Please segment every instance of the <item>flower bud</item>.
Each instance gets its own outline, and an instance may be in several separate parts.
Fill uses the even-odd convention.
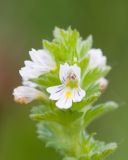
[[[34,100],[42,98],[42,100],[44,96],[42,92],[34,88],[29,87],[25,86],[20,86],[16,88],[15,88],[13,92],[14,98],[15,101],[22,104],[27,104],[33,101]]]
[[[100,88],[101,92],[104,92],[106,89],[108,85],[108,80],[105,78],[100,78],[98,81]]]

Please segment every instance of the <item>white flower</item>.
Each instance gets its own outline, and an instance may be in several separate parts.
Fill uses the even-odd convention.
[[[25,61],[25,67],[21,68],[20,72],[19,70],[21,76],[24,81],[29,81],[27,80],[32,79],[37,78],[37,77],[50,71],[50,70],[54,70],[56,67],[56,65],[53,59],[49,53],[45,50],[41,49],[42,50],[37,50],[33,49],[29,52],[30,58],[31,56],[32,61]]]
[[[22,81],[22,85],[24,86],[33,87],[31,88],[36,88],[38,85],[36,83],[29,81]]]
[[[44,94],[40,91],[34,88],[29,87],[25,86],[20,86],[16,88],[15,88],[13,92],[14,98],[15,101],[22,104],[27,104],[33,101],[33,100],[42,98],[43,99],[44,98]]]
[[[106,65],[106,60],[107,62],[106,56],[103,56],[103,54],[101,50],[102,49],[90,49],[88,53],[88,55],[90,58],[89,65],[89,69],[93,69],[97,67],[104,68]]]
[[[85,91],[80,88],[80,68],[76,65],[70,66],[67,64],[65,64],[60,66],[60,69],[59,73],[60,79],[62,83],[61,85],[51,87],[47,88],[47,90],[51,95],[50,94],[50,99],[55,100],[57,100],[56,104],[58,108],[65,109],[70,108],[72,106],[72,102],[80,102],[83,98],[85,95]]]
[[[108,85],[108,80],[107,79],[102,77],[103,78],[100,78],[97,82],[99,85],[101,92],[104,92],[106,89]]]

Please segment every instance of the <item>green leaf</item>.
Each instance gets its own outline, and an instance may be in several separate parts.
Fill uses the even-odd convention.
[[[45,104],[41,104],[43,105],[35,106],[33,107],[31,111],[31,114],[41,114],[49,111],[50,109],[51,108],[47,105]]]
[[[95,102],[99,97],[101,94],[99,87],[99,85],[97,84],[93,84],[91,85],[90,85],[86,91],[86,95],[81,102],[73,103],[73,105],[71,109],[74,110],[78,110],[76,111],[82,110],[83,112],[86,108],[88,106]]]
[[[84,120],[84,126],[86,126],[90,123],[95,119],[107,112],[111,111],[117,108],[119,106],[114,102],[106,102],[108,103],[98,105],[94,107],[92,107],[85,113]]]
[[[56,26],[53,32],[54,38],[55,38],[54,41],[58,42],[59,44],[59,42],[64,44],[65,45],[69,46],[69,45],[74,47],[75,46],[77,41],[79,37],[79,33],[76,29],[72,30],[70,26],[67,30],[65,30],[61,29],[57,27]]]
[[[62,125],[72,125],[77,119],[78,121],[79,117],[80,119],[83,113],[69,110],[70,111],[66,111],[56,110],[56,113],[55,111],[53,112],[48,112],[36,114],[31,114],[30,116],[33,120],[42,121],[48,121],[55,122]]]
[[[57,124],[46,122],[40,122],[39,124],[38,122],[37,129],[38,137],[42,140],[46,142],[46,146],[48,147],[52,147],[59,151],[60,154],[64,154],[65,150],[68,150],[69,148],[69,146],[70,142],[67,142],[66,136],[65,135],[64,128],[56,123]]]
[[[94,147],[97,149],[92,152],[91,160],[101,160],[105,158],[109,155],[114,152],[117,147],[117,144],[115,143],[105,144],[102,142],[97,142],[96,146]]]
[[[79,65],[81,69],[81,75],[84,74],[85,70],[86,71],[89,61],[88,57],[85,57],[81,59],[79,63]]]
[[[37,83],[37,84],[47,88],[48,87],[52,86],[56,86],[56,85],[60,84],[59,76],[57,71],[55,70],[56,71],[52,71],[43,75],[38,77],[38,78],[31,80],[36,83]]]
[[[82,60],[80,59],[84,59],[85,55],[92,46],[92,36],[89,36],[86,40],[82,40],[82,38],[80,36],[78,31],[74,29],[74,30],[70,27],[66,30],[61,29],[56,27],[53,33],[54,38],[52,42],[51,42],[44,40],[43,43],[43,47],[49,51],[55,58],[56,61],[58,61],[58,63],[65,63],[65,61],[70,64],[72,64],[76,62],[77,60],[80,61]]]
[[[79,160],[102,160],[107,156],[113,152],[117,148],[117,144],[115,143],[105,144],[104,142],[100,141],[94,139],[94,134],[89,135],[85,132],[83,131],[81,135],[81,154],[79,156]]]
[[[84,111],[88,105],[92,104],[93,103],[97,100],[100,95],[100,93],[95,93],[97,94],[94,94],[88,97],[84,98],[81,102],[75,103],[73,105],[71,109],[74,110],[80,111],[80,110]]]
[[[46,146],[48,147],[52,147],[56,149],[60,154],[64,155],[64,157],[67,156],[72,157],[72,154],[76,154],[76,150],[78,146],[79,147],[77,142],[78,136],[73,136],[77,133],[74,133],[70,127],[63,127],[63,126],[56,123],[46,122],[40,122],[37,126],[37,131],[40,139],[46,142]],[[73,157],[75,157],[74,155]]]
[[[55,60],[59,62],[64,62],[62,61],[66,60],[67,54],[67,50],[63,44],[59,44],[54,42],[49,42],[45,40],[43,40],[43,44],[44,48],[48,50],[55,58]]]
[[[92,70],[88,71],[89,72],[85,75],[84,76],[83,78],[82,76],[82,85],[85,89],[86,88],[91,84],[94,83],[99,79],[102,77],[105,77],[108,73],[110,71],[111,67],[108,66],[103,69],[97,68],[96,68]]]
[[[91,34],[88,38],[87,36],[87,39],[83,41],[79,42],[79,47],[80,45],[79,49],[80,51],[79,50],[80,54],[79,52],[80,58],[81,58],[85,56],[85,55],[89,50],[92,46],[93,42],[93,41]]]
[[[100,90],[99,84],[94,83],[94,84],[89,85],[86,91],[86,97],[89,97],[95,94],[97,94],[101,95]]]
[[[53,41],[52,42],[44,41],[43,40],[43,45],[45,49],[46,49],[55,57],[56,61],[58,61],[60,63],[65,63],[65,61],[70,64],[72,64],[74,61],[75,56],[77,59],[76,45],[79,38],[79,32],[76,30],[72,30],[70,27],[66,30],[61,29],[56,27],[53,33],[54,37]]]
[[[43,114],[31,114],[30,116],[33,120],[44,121],[49,121],[58,122],[59,120],[56,115],[50,112],[47,112]]]

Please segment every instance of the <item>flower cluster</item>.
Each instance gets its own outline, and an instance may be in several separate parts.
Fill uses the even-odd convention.
[[[19,72],[22,78],[22,82],[23,86],[22,86],[15,88],[13,93],[15,101],[20,103],[24,103],[26,104],[34,100],[38,99],[42,99],[46,98],[46,95],[38,89],[36,89],[40,87],[35,83],[31,81],[31,80],[43,75],[53,70],[56,70],[56,63],[53,58],[47,50],[43,49],[38,50],[32,49],[29,53],[30,56],[32,61],[27,60],[27,61],[23,62],[25,63],[25,67],[21,68]],[[82,89],[80,85],[81,85],[81,68],[76,64],[70,65],[67,63],[63,63],[65,64],[60,64],[59,75],[59,77],[61,84],[56,86],[51,86],[47,88],[46,89],[48,93],[50,93],[49,99],[57,101],[56,106],[61,109],[67,109],[71,107],[73,102],[80,102],[86,95],[86,90]],[[90,49],[87,54],[87,57],[89,57],[89,61],[88,70],[90,70],[98,67],[102,69],[104,69],[106,65],[106,57],[105,57],[100,49]],[[108,82],[105,78],[101,78],[96,82],[100,84],[101,88],[103,91],[106,87]]]
[[[81,38],[77,30],[73,30],[70,28],[64,30],[56,27],[53,33],[54,39],[50,42],[46,40],[43,40],[43,49],[36,50],[32,49],[29,53],[31,59],[24,62],[25,66],[21,68],[19,72],[22,78],[22,85],[14,89],[13,93],[15,101],[20,103],[27,104],[37,99],[40,103],[33,107],[30,116],[32,119],[38,121],[37,130],[38,136],[41,140],[45,141],[47,146],[50,146],[56,149],[64,158],[63,160],[102,160],[108,155],[116,149],[117,145],[114,143],[106,144],[102,142],[95,140],[93,134],[89,135],[85,129],[94,119],[103,114],[116,108],[117,108],[117,104],[113,102],[109,102],[102,104],[96,105],[94,103],[105,90],[108,84],[108,81],[105,77],[111,68],[111,67],[107,65],[107,58],[103,54],[102,49],[96,49],[92,48],[92,36],[89,36],[85,41]]]
[[[22,86],[15,88],[13,93],[15,101],[17,102],[26,104],[36,99],[41,99],[45,98],[45,95],[40,91],[36,89],[38,85],[33,82],[31,82],[31,78],[32,79],[39,77],[39,76],[49,72],[52,70],[54,70],[56,68],[56,64],[51,56],[47,51],[42,49],[43,50],[37,50],[33,49],[29,52],[30,58],[31,56],[32,61],[28,61],[28,60],[23,63],[25,63],[25,67],[21,68],[19,72],[22,78],[22,82],[23,86]]]

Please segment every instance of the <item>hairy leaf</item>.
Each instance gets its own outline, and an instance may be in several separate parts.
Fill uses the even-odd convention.
[[[83,78],[82,76],[82,81],[83,83],[82,84],[85,89],[88,85],[89,85],[96,82],[96,81],[102,77],[105,77],[108,73],[110,71],[111,67],[108,66],[103,69],[97,68],[96,68],[92,70],[88,71],[88,72]]]
[[[86,124],[86,126],[95,119],[107,112],[111,111],[117,108],[119,106],[114,102],[106,102],[108,103],[98,105],[94,107],[92,107],[85,113],[84,120],[84,127]]]

